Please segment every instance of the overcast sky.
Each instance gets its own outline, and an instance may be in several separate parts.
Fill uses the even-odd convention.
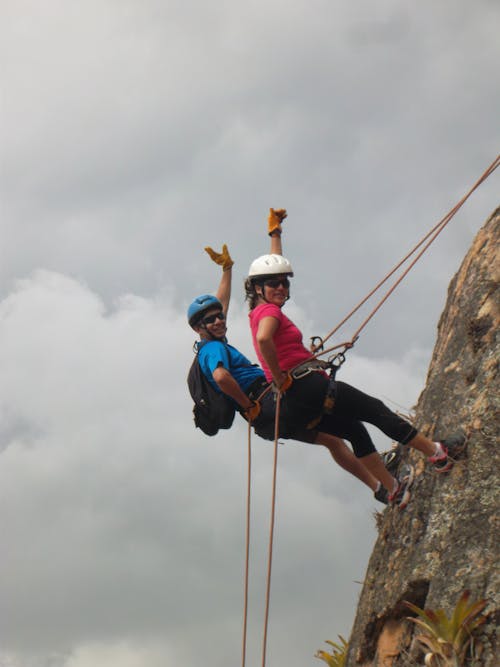
[[[463,195],[498,154],[500,143],[498,68],[500,7],[493,0],[428,2],[320,0],[232,2],[0,0],[1,118],[0,371],[0,524],[3,538],[0,577],[0,667],[234,667],[240,661],[244,542],[246,432],[242,422],[214,439],[194,430],[185,382],[194,336],[184,320],[187,304],[199,293],[216,290],[220,272],[202,250],[227,243],[236,262],[229,338],[253,358],[241,283],[253,257],[267,252],[266,218],[269,206],[288,208],[283,250],[294,265],[293,299],[285,307],[307,336],[326,333]],[[320,663],[312,655],[328,639],[348,634],[375,534],[373,512],[377,507],[368,489],[339,469],[320,448],[290,443],[280,447],[277,520],[268,649],[269,666],[303,667]],[[408,412],[423,387],[447,287],[478,229],[499,203],[499,175],[496,171],[457,215],[430,252],[367,329],[342,372],[342,378]],[[253,536],[248,664],[260,664],[272,457],[272,446],[254,437]],[[386,437],[375,435],[380,451],[391,445]]]

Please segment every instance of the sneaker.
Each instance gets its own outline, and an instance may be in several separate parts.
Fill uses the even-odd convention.
[[[389,494],[388,497],[389,504],[396,506],[401,510],[405,508],[408,505],[411,495],[409,490],[413,482],[414,476],[414,469],[412,465],[408,464],[401,465],[401,470],[398,476],[398,488],[393,494]]]
[[[381,454],[384,465],[389,472],[394,476],[396,476],[396,472],[402,457],[403,449],[402,445],[400,443],[396,443],[391,449]]]
[[[443,473],[448,472],[452,468],[457,457],[464,451],[466,443],[466,438],[464,433],[460,431],[445,439],[440,441],[442,452],[428,458],[428,461],[433,464],[434,468],[437,473]]]
[[[374,498],[381,503],[385,505],[389,505],[388,492],[386,488],[381,485],[378,491],[374,492]]]

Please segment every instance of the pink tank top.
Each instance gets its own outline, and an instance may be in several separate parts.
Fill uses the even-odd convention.
[[[260,352],[256,339],[259,323],[264,317],[273,317],[279,321],[279,326],[274,336],[274,341],[276,348],[280,368],[285,371],[293,368],[311,357],[311,352],[303,345],[301,332],[293,323],[282,311],[277,305],[267,303],[256,306],[249,314],[250,324],[254,348],[267,380],[272,382],[272,376]]]

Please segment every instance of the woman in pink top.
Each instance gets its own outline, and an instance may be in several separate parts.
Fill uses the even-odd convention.
[[[312,442],[321,444],[322,434],[327,433],[349,440],[356,455],[387,490],[389,501],[404,507],[410,498],[408,490],[413,478],[413,468],[407,465],[402,466],[400,477],[397,481],[386,469],[363,422],[373,424],[395,441],[413,447],[427,456],[438,472],[446,472],[452,467],[454,458],[465,446],[465,436],[461,433],[442,442],[433,442],[419,433],[411,424],[392,411],[381,401],[343,382],[335,382],[335,404],[330,415],[323,412],[324,401],[328,386],[328,379],[324,372],[316,369],[302,375],[295,373],[293,379],[289,372],[312,357],[311,353],[303,344],[301,332],[282,311],[290,295],[290,281],[293,271],[289,261],[282,255],[281,224],[287,215],[285,209],[271,210],[268,220],[268,231],[271,238],[271,254],[257,258],[252,264],[245,285],[246,295],[250,308],[249,318],[255,350],[266,376],[282,393],[282,419],[280,425],[280,437],[292,438],[297,430],[309,427]]]

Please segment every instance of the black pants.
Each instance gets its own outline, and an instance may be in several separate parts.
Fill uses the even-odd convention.
[[[417,430],[408,422],[392,411],[380,400],[368,395],[346,383],[338,381],[335,388],[335,404],[331,414],[325,414],[317,426],[318,431],[329,433],[345,439],[350,442],[357,457],[362,457],[376,451],[368,431],[362,422],[366,422],[375,426],[392,439],[405,445],[417,434]]]
[[[299,380],[294,380],[290,388],[280,399],[279,438],[294,439],[307,442],[314,442],[318,431],[307,428],[311,421],[316,420],[321,416],[328,381],[325,375],[314,372]],[[276,394],[270,390],[261,400],[261,412],[253,424],[255,432],[261,437],[267,440],[274,440],[275,434]]]
[[[290,388],[280,399],[279,438],[294,439],[313,443],[318,432],[307,428],[308,424],[313,420],[321,416],[327,384],[326,378],[322,375],[319,382],[319,373],[313,373],[299,380],[295,380]],[[275,440],[275,421],[277,396],[273,391],[269,391],[260,401],[262,411],[252,424],[257,435],[267,440]],[[252,387],[245,393],[254,400],[259,396],[267,385],[263,384],[257,388]]]
[[[363,422],[371,423],[393,440],[406,444],[417,434],[417,430],[408,422],[392,411],[381,401],[339,380],[335,385],[335,404],[331,414],[324,414],[318,424],[313,428],[307,428],[313,420],[321,416],[324,398],[328,387],[328,379],[321,373],[313,372],[303,378],[295,381],[281,399],[279,434],[281,438],[288,438],[314,442],[319,431],[337,436],[350,442],[357,457],[366,456],[377,451]],[[267,440],[274,440],[276,400],[275,393],[269,392],[261,402],[262,409],[258,419],[253,423],[257,434]]]

